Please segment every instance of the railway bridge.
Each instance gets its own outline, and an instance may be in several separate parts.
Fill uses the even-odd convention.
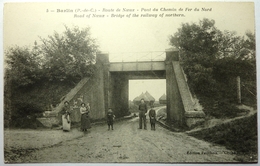
[[[93,119],[100,119],[104,118],[109,107],[112,108],[116,115],[123,116],[127,114],[129,110],[129,101],[128,97],[129,89],[129,80],[136,79],[166,79],[167,113],[167,122],[168,122],[178,128],[188,127],[191,128],[199,122],[204,121],[205,113],[201,110],[195,109],[196,105],[190,92],[185,75],[179,61],[179,52],[177,48],[165,49],[165,59],[161,60],[151,61],[113,62],[109,62],[109,53],[99,53],[96,57],[96,70],[94,74],[91,78],[85,78],[80,81],[77,86],[70,91],[64,98],[60,105],[56,108],[54,112],[59,113],[63,106],[64,100],[69,101],[71,105],[74,105],[75,113],[72,114],[72,122],[80,122],[80,115],[77,106],[82,102],[89,102],[91,106],[91,110],[90,117]]]

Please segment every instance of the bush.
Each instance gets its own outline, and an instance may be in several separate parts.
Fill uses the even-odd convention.
[[[234,150],[239,153],[244,153],[248,154],[252,153],[256,154],[257,152],[257,114],[254,114],[254,115],[240,119],[232,121],[232,122],[224,124],[207,129],[199,131],[192,133],[188,134],[190,135],[203,140],[214,143],[226,146],[229,150]]]
[[[239,116],[240,116],[241,113],[245,113],[245,114],[249,111],[241,109],[239,109],[237,108],[236,104],[231,104],[236,102],[232,101],[232,99],[228,100],[224,98],[219,98],[209,97],[201,95],[197,95],[201,105],[202,105],[204,109],[203,110],[208,117],[213,117],[222,119],[223,118],[233,118]]]
[[[11,122],[9,122],[10,127],[16,127],[27,128],[31,128],[31,126],[35,125],[36,121],[37,113],[39,117],[39,115],[43,112],[43,109],[39,106],[33,103],[25,102],[18,102],[13,106],[11,118]]]
[[[25,88],[12,94],[9,98],[11,99],[10,106],[9,108],[5,108],[5,115],[10,115],[11,118],[8,119],[9,116],[5,116],[6,122],[5,126],[8,127],[8,126],[13,127],[19,127],[23,125],[26,121],[32,121],[27,119],[27,116],[31,117],[35,117],[35,121],[37,117],[41,116],[44,111],[48,110],[51,104],[56,105],[60,103],[60,99],[70,91],[74,86],[74,85],[69,83],[63,82],[64,83],[48,82],[41,82],[43,83],[38,83],[34,86],[32,86],[29,88]],[[10,125],[7,125],[9,121]]]

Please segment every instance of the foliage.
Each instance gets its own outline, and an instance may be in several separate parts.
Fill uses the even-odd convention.
[[[239,115],[248,113],[248,111],[246,110],[241,109],[237,108],[237,106],[233,104],[230,103],[234,102],[231,97],[226,97],[223,99],[219,100],[213,99],[215,98],[205,97],[204,96],[200,98],[201,100],[201,104],[203,105],[204,109],[204,113],[210,117],[213,117],[221,119],[229,118],[233,118],[239,116]]]
[[[47,62],[44,65],[47,74],[46,76],[50,81],[57,80],[62,81],[66,80],[67,81],[71,81],[75,79],[79,80],[86,76],[92,75],[94,68],[93,64],[95,61],[95,54],[98,50],[98,46],[96,44],[95,39],[92,39],[90,35],[89,28],[84,28],[86,29],[81,30],[77,27],[70,29],[65,26],[66,30],[63,34],[59,34],[55,31],[53,36],[50,36],[46,39],[41,38],[42,44],[41,49]]]
[[[226,146],[229,149],[234,151],[238,154],[244,155],[248,155],[253,156],[251,155],[257,154],[257,114],[255,114],[241,119],[235,120],[230,122],[215,126],[215,127],[195,132],[188,134],[190,135],[203,140],[214,143]]]
[[[12,88],[17,88],[34,84],[39,78],[38,73],[39,75],[40,70],[39,63],[39,58],[31,53],[31,51],[26,47],[20,47],[16,46],[11,48],[5,53],[6,57],[6,69],[5,78],[9,78],[8,79],[12,84]]]
[[[33,48],[15,46],[8,49],[5,53],[5,84],[4,89],[5,101],[5,121],[9,122],[11,117],[12,122],[20,120],[37,113],[45,111],[50,105],[55,105],[59,103],[60,99],[84,77],[92,75],[94,70],[95,55],[98,50],[98,46],[96,43],[95,39],[91,38],[90,28],[79,29],[78,27],[69,28],[65,25],[65,31],[61,34],[54,32],[53,36],[48,36],[48,39],[40,38],[42,43],[39,45],[35,42]]]
[[[228,102],[234,103],[236,96],[236,77],[240,75],[242,84],[247,87],[242,87],[242,90],[250,91],[251,97],[248,93],[244,96],[249,96],[250,100],[256,102],[254,94],[256,94],[256,71],[255,48],[255,35],[250,32],[246,32],[245,36],[236,36],[236,32],[224,31],[222,32],[215,27],[215,20],[204,19],[199,21],[199,23],[183,23],[176,33],[170,37],[170,44],[180,50],[183,69],[187,75],[188,83],[192,92],[196,94],[199,98],[203,98],[207,97],[217,101],[225,101],[224,103],[228,104]],[[241,99],[248,100],[245,97]]]

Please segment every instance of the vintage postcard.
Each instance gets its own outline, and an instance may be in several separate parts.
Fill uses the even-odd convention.
[[[205,163],[209,164],[216,163],[238,164],[243,163],[258,163],[257,100],[256,57],[256,41],[255,2],[190,2],[152,1],[150,2],[31,2],[4,2],[3,16],[4,108],[4,163],[26,164],[31,163],[149,163],[166,164]]]

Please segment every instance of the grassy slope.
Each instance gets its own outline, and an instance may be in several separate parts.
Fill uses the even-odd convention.
[[[223,145],[227,148],[236,152],[241,157],[237,160],[246,161],[252,161],[257,159],[257,114],[254,114],[254,115],[246,117],[241,119],[235,120],[229,123],[218,125],[212,128],[202,130],[195,132],[189,133],[189,135],[193,136],[199,139],[203,139],[203,140],[221,145]]]

